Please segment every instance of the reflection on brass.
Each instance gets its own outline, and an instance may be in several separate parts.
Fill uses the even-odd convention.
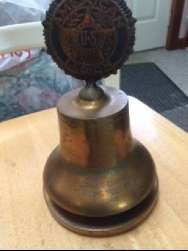
[[[60,134],[60,143],[49,157],[44,170],[44,194],[49,209],[56,220],[68,229],[81,234],[92,236],[107,236],[121,233],[134,227],[147,217],[156,203],[158,190],[158,182],[154,163],[150,154],[146,148],[132,136],[129,119],[129,107],[127,95],[120,90],[96,84],[96,80],[115,72],[124,62],[131,52],[134,44],[135,30],[134,26],[135,20],[123,0],[56,0],[51,5],[44,23],[44,33],[49,53],[57,64],[67,73],[87,81],[85,87],[74,90],[64,95],[57,104]]]

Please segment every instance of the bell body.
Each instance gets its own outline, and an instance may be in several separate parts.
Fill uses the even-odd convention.
[[[122,91],[107,87],[101,87],[106,94],[102,98],[95,101],[89,101],[79,98],[79,89],[73,90],[62,97],[58,104],[58,113],[60,133],[60,145],[53,151],[48,160],[44,172],[44,191],[46,200],[52,214],[61,224],[70,229],[79,233],[94,236],[106,236],[122,232],[135,226],[147,216],[156,202],[158,185],[154,162],[148,151],[142,144],[132,137],[130,128],[128,98]]]

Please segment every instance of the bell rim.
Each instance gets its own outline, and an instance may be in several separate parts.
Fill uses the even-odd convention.
[[[80,235],[91,237],[108,237],[113,236],[127,232],[138,226],[140,224],[151,214],[157,203],[159,195],[159,184],[157,174],[154,185],[148,196],[135,207],[123,213],[112,216],[96,218],[86,217],[74,215],[60,208],[52,202],[47,193],[45,189],[43,189],[45,201],[50,212],[54,219],[62,226],[71,231]],[[95,225],[96,219],[100,219],[102,224],[98,226]],[[104,221],[109,223],[105,224],[103,223],[103,219]],[[70,220],[72,216],[74,220]],[[88,225],[86,222],[89,221]]]

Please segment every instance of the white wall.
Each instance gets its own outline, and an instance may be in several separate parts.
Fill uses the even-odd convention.
[[[185,38],[186,34],[188,30],[188,0],[185,0],[185,5],[183,15],[181,26],[179,37],[180,38]]]

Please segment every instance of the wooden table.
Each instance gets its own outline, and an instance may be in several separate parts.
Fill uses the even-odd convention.
[[[130,98],[130,109],[132,129],[134,135],[149,148],[156,163],[160,182],[160,198],[157,206],[151,216],[141,225],[137,228],[125,234],[111,238],[98,239],[85,237],[77,235],[59,226],[50,215],[43,198],[42,187],[42,174],[45,161],[52,150],[58,143],[58,139],[57,118],[55,109],[48,110],[5,122],[0,124],[0,249],[103,249],[184,249],[188,248],[188,134],[178,128],[161,116],[153,111],[143,104],[135,99]]]

